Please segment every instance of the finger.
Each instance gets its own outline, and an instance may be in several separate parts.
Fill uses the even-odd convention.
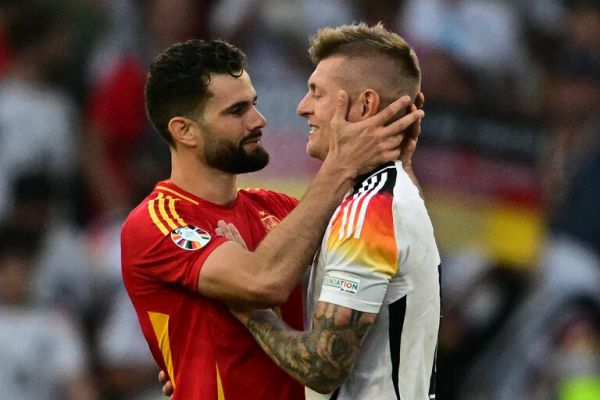
[[[413,133],[415,133],[411,136],[416,142],[421,133],[421,129],[422,119],[421,117],[415,124],[413,124],[415,128]]]
[[[402,144],[405,139],[404,135],[394,135],[381,142],[378,146],[378,149],[380,153],[384,153],[388,151],[395,150],[401,150],[401,148]]]
[[[397,147],[398,148],[387,150],[389,151],[382,152],[381,155],[382,159],[381,159],[380,163],[383,163],[398,160],[400,159],[401,152],[399,148]]]
[[[245,242],[241,235],[235,226],[232,225],[232,230],[233,240],[237,242],[247,249]]]
[[[173,394],[174,390],[172,383],[169,381],[163,385],[162,391],[165,396],[169,397]]]
[[[417,145],[415,140],[410,140],[407,142],[406,149],[407,153],[413,153],[415,150]]]
[[[418,120],[409,126],[405,131],[407,138],[417,139],[421,132],[421,119],[418,119]]]
[[[246,249],[247,249],[246,243],[245,242],[238,230],[234,224],[229,223],[227,227],[228,227],[228,235],[230,235],[231,239],[232,240],[236,242]]]
[[[160,370],[158,376],[159,383],[163,385],[167,382],[168,382],[168,378],[166,374],[163,370]]]
[[[416,148],[417,140],[413,138],[409,137],[406,137],[402,142],[400,146],[400,149],[403,157],[406,157],[411,158],[413,153]]]
[[[223,230],[222,228],[223,234],[223,236],[227,239],[231,241],[234,241],[234,239],[230,230],[226,228],[224,228]]]
[[[385,108],[379,112],[374,116],[370,118],[374,123],[379,124],[384,124],[397,114],[402,110],[406,108],[411,104],[411,100],[409,96],[403,96],[390,104]]]
[[[225,236],[225,235],[222,229],[218,227],[215,230],[215,234],[218,236]]]
[[[396,134],[405,130],[414,123],[424,117],[424,111],[420,110],[412,112],[393,122],[386,127],[385,133],[390,134]]]
[[[225,230],[226,234],[232,239],[233,239],[235,235],[234,234],[237,230],[237,228],[231,223],[227,223]]]
[[[425,101],[425,97],[423,93],[424,92],[419,92],[416,97],[414,102],[417,108],[419,109],[423,109]]]
[[[340,90],[338,93],[336,107],[334,114],[332,118],[332,122],[336,121],[339,122],[346,121],[347,112],[348,106],[348,95],[344,90]]]

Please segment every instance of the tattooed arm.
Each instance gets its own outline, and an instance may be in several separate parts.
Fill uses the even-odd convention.
[[[357,354],[370,327],[376,318],[376,314],[360,312],[349,308],[325,302],[319,302],[314,312],[312,331],[296,331],[289,327],[272,310],[254,310],[244,313],[232,310],[234,314],[242,322],[265,351],[280,367],[302,384],[320,393],[329,393],[337,389],[348,376],[352,370]]]

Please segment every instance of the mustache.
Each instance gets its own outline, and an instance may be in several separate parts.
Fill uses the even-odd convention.
[[[256,139],[262,137],[262,130],[258,129],[256,130],[251,132],[246,136],[242,139],[240,143],[243,144]]]

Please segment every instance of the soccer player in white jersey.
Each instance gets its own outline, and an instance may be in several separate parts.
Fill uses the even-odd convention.
[[[436,398],[433,389],[435,356],[440,317],[439,256],[430,219],[417,187],[404,170],[401,161],[380,166],[365,176],[347,195],[331,219],[312,267],[307,299],[308,331],[296,331],[288,327],[272,310],[232,310],[267,353],[284,370],[306,386],[306,399],[385,399],[422,400]],[[339,101],[349,101],[348,121],[356,121],[369,117],[403,94],[416,99],[420,90],[421,75],[416,54],[404,40],[381,25],[354,24],[320,30],[313,39],[309,52],[316,67],[308,82],[308,92],[298,105],[297,113],[307,119],[310,129],[307,151],[313,157],[324,159],[328,151],[330,127],[328,123]]]

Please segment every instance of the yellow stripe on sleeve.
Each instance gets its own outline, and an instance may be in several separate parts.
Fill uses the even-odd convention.
[[[171,196],[167,196],[167,199],[169,199],[169,208],[171,212],[171,213],[176,220],[179,225],[180,223],[180,226],[187,226],[187,223],[181,218],[177,212],[175,207],[176,199],[172,198]]]
[[[217,387],[217,391],[218,397],[217,395],[217,400],[225,400],[225,397],[221,379],[219,370],[218,365],[219,364],[215,364],[216,368]]]
[[[158,198],[158,206],[160,214],[162,217],[164,221],[166,221],[170,228],[173,230],[177,229],[178,227],[169,216],[166,210],[165,205],[165,198],[163,194],[164,193],[159,193]]]
[[[169,316],[166,314],[156,312],[152,312],[148,312],[158,343],[160,349],[167,368],[168,374],[174,389],[176,385],[169,338],[168,331]]]
[[[150,200],[148,204],[148,210],[152,220],[154,223],[163,234],[164,235],[168,235],[169,231],[158,217],[154,208],[154,206],[155,200]]]

